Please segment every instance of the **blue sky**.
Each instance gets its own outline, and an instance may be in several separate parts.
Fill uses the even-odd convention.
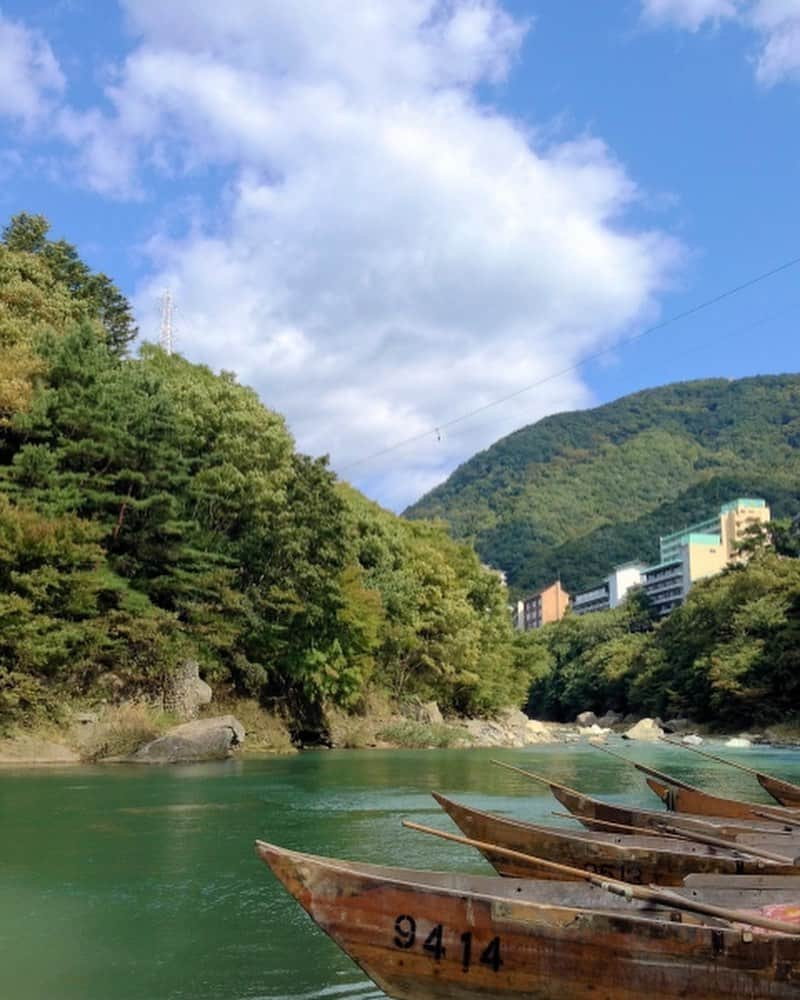
[[[225,5],[135,0],[103,5],[104,19],[89,0],[0,2],[0,215],[42,211],[92,265],[111,274],[134,302],[144,338],[157,337],[159,294],[169,286],[175,299],[179,350],[193,360],[233,370],[286,418],[303,451],[331,454],[334,468],[384,504],[400,509],[496,438],[551,412],[587,406],[670,380],[798,370],[799,267],[698,315],[629,344],[639,331],[799,254],[800,0],[610,0],[603,2],[524,0],[313,0],[231,0]],[[437,433],[433,429],[535,382],[538,387]],[[368,457],[412,436],[416,442],[375,459]]]

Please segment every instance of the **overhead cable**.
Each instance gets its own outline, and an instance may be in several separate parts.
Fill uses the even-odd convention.
[[[581,368],[587,364],[619,349],[699,313],[800,264],[800,255],[781,264],[696,305],[673,315],[631,336],[588,355],[576,362],[503,396],[499,397],[428,429],[394,443],[338,468],[340,472],[344,472],[431,436],[441,440],[441,432],[472,417],[504,403]]]

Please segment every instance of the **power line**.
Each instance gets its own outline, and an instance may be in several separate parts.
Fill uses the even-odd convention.
[[[792,301],[781,308],[761,316],[757,319],[725,330],[725,334],[727,338],[748,333],[778,319],[782,319],[791,314],[797,315],[800,310],[800,302]],[[462,427],[451,436],[451,440],[460,434],[482,430],[499,424],[504,418],[496,414],[492,417],[466,428]],[[673,361],[681,360],[694,355],[709,348],[709,341],[696,342],[691,349],[683,350],[679,353],[670,355]],[[718,377],[725,377],[723,373]]]
[[[646,328],[637,334],[601,349],[562,369],[531,383],[424,431],[394,443],[339,468],[339,472],[344,472],[435,434],[440,438],[441,432],[459,423],[579,369],[589,363],[652,334],[701,312],[752,287],[800,264],[800,255],[778,266],[756,276],[694,306]]]

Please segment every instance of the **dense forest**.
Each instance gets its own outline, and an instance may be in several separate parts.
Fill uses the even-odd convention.
[[[317,722],[327,705],[358,713],[375,690],[398,702],[434,699],[450,714],[489,714],[502,706],[528,704],[531,714],[569,720],[585,709],[668,715],[685,714],[721,725],[766,724],[795,714],[800,691],[800,527],[785,520],[771,525],[771,546],[753,538],[750,562],[694,587],[685,606],[657,624],[640,594],[613,612],[564,619],[535,633],[513,633],[506,590],[495,573],[485,571],[471,545],[451,539],[443,523],[397,518],[335,478],[325,460],[299,454],[283,420],[236,380],[145,343],[132,355],[137,332],[128,302],[107,276],[93,272],[68,242],[50,239],[46,219],[23,214],[11,219],[0,242],[0,731],[41,719],[58,719],[65,705],[157,698],[175,667],[192,658],[219,695],[245,696],[281,710],[299,731]],[[572,588],[602,575],[613,561],[649,553],[659,532],[680,526],[740,492],[765,495],[779,516],[796,511],[800,436],[800,377],[692,383],[640,394],[596,411],[550,418],[507,439],[468,463],[414,510],[448,515],[456,533],[477,540],[484,557],[515,572],[518,586],[544,580],[558,568]]]
[[[570,720],[583,710],[669,717],[682,716],[723,729],[785,723],[800,724],[800,541],[800,530],[777,525],[769,544],[755,552],[747,565],[735,565],[719,575],[694,585],[684,605],[655,625],[643,595],[635,592],[619,609],[580,617],[569,614],[561,621],[518,637],[518,654],[536,677],[530,693],[529,710],[538,716]]]
[[[784,518],[800,511],[800,374],[732,380],[720,379],[681,383],[636,393],[596,409],[550,416],[505,438],[467,462],[405,513],[411,517],[439,518],[447,522],[455,539],[472,541],[484,562],[505,570],[513,592],[519,595],[560,578],[569,592],[591,587],[615,565],[633,559],[658,561],[658,537],[715,514],[720,504],[738,496],[766,497],[776,518]]]
[[[107,276],[92,272],[68,242],[51,239],[45,218],[23,214],[11,219],[0,244],[0,727],[41,716],[55,717],[66,699],[137,697],[158,691],[175,665],[193,657],[212,686],[287,707],[295,720],[315,713],[326,703],[357,711],[371,686],[402,698],[435,698],[445,710],[475,714],[524,700],[529,680],[514,653],[506,592],[496,575],[484,570],[471,547],[454,542],[439,525],[397,519],[336,479],[325,462],[298,453],[283,420],[229,373],[218,374],[147,344],[131,357],[136,330],[129,304]]]

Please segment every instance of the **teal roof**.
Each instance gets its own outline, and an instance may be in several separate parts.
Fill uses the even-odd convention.
[[[668,542],[694,532],[703,532],[710,528],[718,527],[719,520],[718,516],[696,524],[688,526],[666,535],[659,537],[662,543]]]
[[[721,539],[719,534],[700,533],[693,532],[686,535],[682,540],[682,544],[698,544],[717,545],[721,544]]]

